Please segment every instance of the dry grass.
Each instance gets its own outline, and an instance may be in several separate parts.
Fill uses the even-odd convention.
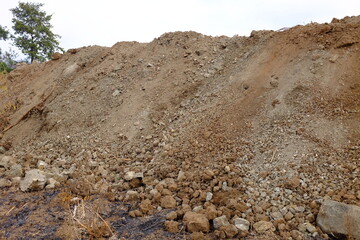
[[[63,225],[63,229],[58,234],[65,237],[65,232],[67,232],[66,234],[72,233],[72,236],[66,235],[66,238],[76,239],[80,239],[85,236],[89,239],[103,239],[115,236],[115,234],[110,224],[100,215],[99,210],[99,206],[93,202],[87,197],[83,198],[77,197],[65,192],[59,194],[60,200],[63,207],[67,209],[68,217],[65,221]]]

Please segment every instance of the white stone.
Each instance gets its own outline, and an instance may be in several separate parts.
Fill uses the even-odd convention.
[[[26,191],[42,190],[44,188],[47,181],[45,173],[37,169],[34,169],[27,171],[24,179],[20,181],[20,189],[25,192]]]
[[[234,222],[235,228],[236,226],[239,230],[244,231],[248,231],[250,226],[250,222],[247,220],[243,218],[234,218]]]

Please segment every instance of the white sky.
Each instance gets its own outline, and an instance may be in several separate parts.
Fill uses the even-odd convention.
[[[48,14],[54,14],[51,22],[54,27],[53,32],[62,36],[60,40],[61,46],[65,49],[74,48],[91,45],[111,46],[119,41],[130,41],[149,42],[166,32],[191,30],[212,36],[225,35],[229,36],[238,35],[249,35],[252,30],[270,29],[275,30],[285,27],[291,27],[299,24],[304,25],[312,21],[320,23],[331,21],[333,17],[342,18],[346,16],[360,15],[360,0],[276,0],[272,1],[258,0],[243,1],[239,0],[153,0],[57,0],[40,0],[34,1],[30,0],[26,2],[37,2],[45,4],[43,8]],[[1,0],[0,17],[0,25],[10,28],[12,15],[9,9],[18,6],[18,0]],[[5,47],[4,41],[0,41],[0,48]]]

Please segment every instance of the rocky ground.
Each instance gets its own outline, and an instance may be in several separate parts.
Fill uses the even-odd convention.
[[[20,66],[9,74],[0,76],[1,135],[0,158],[0,237],[7,239],[272,239],[360,239],[360,208],[360,17],[348,17],[328,24],[311,24],[291,28],[284,31],[254,31],[250,37],[211,37],[192,32],[167,33],[149,43],[121,42],[110,48],[94,46],[68,50],[64,55],[57,54],[52,61]]]

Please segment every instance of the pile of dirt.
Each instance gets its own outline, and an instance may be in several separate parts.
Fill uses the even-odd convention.
[[[48,232],[53,239],[121,238],[130,239],[179,239],[185,236],[192,239],[244,238],[249,239],[326,239],[330,237],[317,226],[315,220],[324,199],[331,199],[360,207],[360,17],[347,17],[341,20],[335,19],[329,24],[310,24],[281,31],[253,31],[250,37],[212,37],[192,32],[177,32],[164,34],[150,43],[120,42],[110,48],[93,46],[69,50],[58,59],[46,62],[20,66],[9,74],[0,76],[1,135],[0,152],[0,187],[2,195],[0,210],[5,217],[0,220],[1,226],[8,226],[17,215],[25,222],[16,228],[0,227],[0,237],[14,239],[20,236],[42,239]],[[26,219],[42,224],[26,225]],[[26,203],[36,198],[37,204]],[[132,219],[139,218],[140,223]]]

